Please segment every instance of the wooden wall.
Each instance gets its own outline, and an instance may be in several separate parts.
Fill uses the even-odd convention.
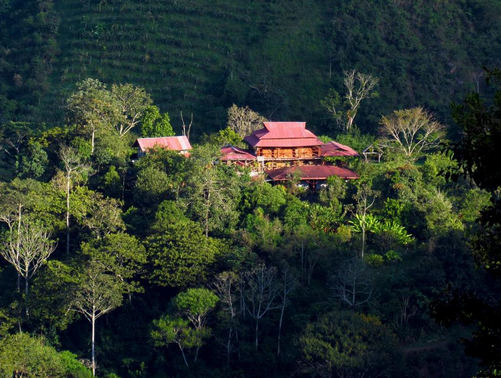
[[[315,158],[319,156],[319,147],[309,147],[287,148],[257,148],[257,156],[264,156],[265,158],[286,159],[302,159]]]

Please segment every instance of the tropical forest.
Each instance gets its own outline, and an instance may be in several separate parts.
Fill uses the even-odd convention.
[[[440,378],[501,377],[501,3],[497,0],[58,0],[0,0],[0,378]]]

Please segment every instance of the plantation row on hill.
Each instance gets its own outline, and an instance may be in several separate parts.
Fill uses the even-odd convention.
[[[343,71],[353,69],[379,77],[378,96],[365,104],[357,123],[367,131],[375,131],[379,117],[395,109],[422,105],[446,119],[450,103],[483,81],[482,66],[492,68],[499,65],[501,53],[501,4],[496,0],[429,1],[309,0],[65,0],[0,0],[0,120],[28,121],[58,123],[62,121],[64,100],[78,81],[90,77],[111,83],[130,83],[143,86],[153,97],[162,110],[170,112],[174,124],[180,124],[179,113],[194,114],[194,123],[199,132],[218,129],[225,124],[226,109],[233,104],[249,106],[271,120],[306,120],[319,132],[333,125],[320,103],[331,87],[343,94]]]

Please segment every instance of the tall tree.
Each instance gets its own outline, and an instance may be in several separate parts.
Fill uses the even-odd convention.
[[[190,366],[186,357],[185,349],[188,349],[201,346],[201,341],[194,329],[189,326],[189,321],[180,317],[175,317],[169,314],[165,314],[159,319],[153,321],[153,329],[151,332],[152,339],[154,340],[156,346],[165,346],[172,343],[177,345],[181,352],[186,367]]]
[[[227,126],[237,133],[241,138],[243,138],[251,134],[255,131],[263,127],[263,122],[267,121],[267,119],[258,113],[253,111],[247,106],[242,108],[235,105],[232,105],[228,110],[228,117]]]
[[[220,153],[218,148],[210,145],[204,145],[195,150],[193,153],[192,165],[190,174],[187,178],[183,199],[192,215],[201,222],[207,239],[210,231],[218,230],[221,231],[226,230],[234,226],[238,217],[236,210],[240,194],[240,186],[241,180],[234,170],[217,163]]]
[[[375,191],[366,183],[362,183],[359,187],[356,194],[352,197],[356,200],[356,206],[354,218],[351,222],[355,231],[360,232],[362,236],[361,257],[362,259],[364,257],[366,242],[366,234],[375,226],[376,220],[369,212],[374,205],[376,198],[381,194],[377,191]]]
[[[348,305],[353,309],[367,303],[373,299],[374,291],[372,281],[367,272],[367,267],[363,260],[356,258],[344,263],[339,269],[333,281],[331,286],[334,297]]]
[[[154,269],[149,276],[149,280],[161,286],[184,287],[202,283],[206,280],[211,268],[214,263],[219,252],[219,244],[212,237],[206,238],[200,226],[195,222],[188,220],[181,220],[161,226],[159,223],[156,229],[156,234],[148,238],[145,245],[147,249],[149,262],[153,265]]]
[[[141,137],[162,137],[171,136],[175,135],[170,120],[168,113],[161,114],[157,106],[151,105],[146,108],[143,112],[141,119]]]
[[[19,333],[15,335],[10,335],[4,338],[0,342],[0,377],[40,377],[63,378],[74,377],[87,378],[91,376],[90,372],[82,363],[78,361],[76,356],[69,352],[57,352],[47,341],[40,337],[33,337],[26,333]]]
[[[23,218],[16,226],[9,224],[10,229],[8,233],[7,239],[0,250],[0,254],[8,261],[25,280],[25,289],[26,315],[29,315],[28,301],[29,287],[29,281],[37,271],[47,260],[54,251],[56,247],[56,243],[50,239],[50,234],[43,226],[32,219]]]
[[[32,218],[37,218],[45,225],[49,228],[59,229],[60,225],[56,214],[58,205],[54,203],[54,196],[50,185],[29,179],[25,180],[15,179],[9,183],[0,183],[0,190],[2,194],[0,197],[0,222],[5,223],[10,231],[17,233],[17,240],[20,241],[21,226],[25,216],[29,213]],[[18,273],[17,289],[20,291],[20,283],[21,277]]]
[[[214,283],[215,292],[223,309],[223,319],[228,328],[228,336],[225,345],[227,362],[226,363],[227,367],[230,367],[231,356],[234,349],[232,343],[234,337],[238,342],[238,317],[243,309],[238,306],[240,298],[238,296],[238,288],[240,284],[240,277],[236,274],[232,272],[223,272],[216,277],[216,281]]]
[[[398,349],[398,341],[394,334],[382,324],[378,318],[346,311],[347,312],[332,312],[322,316],[315,322],[307,325],[299,340],[303,362],[307,373],[312,373],[320,377],[359,378],[373,378],[385,376],[400,376],[391,374],[402,359]]]
[[[90,171],[90,167],[82,158],[74,148],[66,146],[62,146],[59,152],[59,156],[64,166],[66,185],[65,184],[66,202],[66,252],[69,253],[70,247],[70,217],[71,211],[70,204],[72,183],[76,176]]]
[[[329,91],[328,95],[321,103],[341,127],[346,131],[350,131],[353,127],[355,118],[360,108],[361,102],[368,97],[375,95],[374,90],[380,79],[368,74],[361,73],[354,70],[344,72],[344,84],[346,91],[343,104],[338,93],[332,89]]]
[[[141,292],[142,289],[138,280],[139,274],[143,272],[145,265],[147,261],[145,248],[135,237],[124,233],[115,233],[107,235],[103,239],[94,240],[82,244],[82,252],[93,260],[99,261],[107,272],[115,276],[124,285],[124,289],[129,295],[134,292]]]
[[[203,288],[191,288],[186,291],[179,294],[173,299],[173,304],[182,315],[186,316],[201,339],[205,338],[211,334],[206,327],[208,313],[213,310],[219,300],[219,299],[214,293],[207,289]],[[197,362],[200,346],[197,346],[194,361]]]
[[[281,279],[279,295],[280,302],[280,315],[278,329],[277,354],[281,354],[281,333],[284,315],[286,307],[291,303],[289,297],[292,292],[299,286],[299,282],[296,275],[292,270],[289,265],[284,265],[280,271]]]
[[[345,73],[344,83],[346,88],[346,99],[350,106],[350,107],[347,111],[347,117],[346,130],[350,130],[353,126],[354,120],[358,112],[361,102],[372,94],[375,87],[378,83],[379,79],[369,74],[365,74],[352,70]]]
[[[90,134],[91,142],[91,154],[94,154],[95,142],[96,133],[101,130],[110,129],[117,123],[122,115],[120,113],[121,109],[117,100],[107,88],[105,84],[102,83],[98,80],[90,78],[77,83],[77,89],[67,100],[68,117],[71,124],[76,124],[84,128]]]
[[[259,344],[259,328],[260,320],[270,311],[280,308],[280,306],[276,301],[280,291],[279,285],[277,281],[277,271],[275,267],[267,268],[264,264],[260,264],[247,275],[247,282],[245,294],[246,296],[246,309],[250,316],[254,319],[255,327],[255,348],[257,351]]]
[[[137,126],[140,122],[143,115],[146,110],[152,103],[151,98],[142,87],[135,86],[130,84],[117,85],[113,84],[111,88],[111,97],[117,102],[119,117],[115,126],[118,133],[121,138]]]
[[[70,309],[83,315],[91,324],[91,349],[91,363],[93,375],[95,376],[96,368],[95,343],[95,328],[97,319],[118,307],[122,304],[122,300],[124,288],[121,282],[114,276],[106,273],[106,268],[102,263],[95,261],[90,261],[79,276],[79,280],[78,284],[74,286],[73,299]]]

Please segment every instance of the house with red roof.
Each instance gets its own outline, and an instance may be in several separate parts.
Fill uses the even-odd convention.
[[[360,155],[352,148],[334,141],[324,143],[313,133],[306,129],[306,122],[264,122],[263,127],[243,139],[250,148],[245,149],[230,145],[226,145],[220,149],[220,161],[224,164],[250,168],[251,175],[265,174],[268,181],[278,183],[286,181],[293,177],[298,177],[303,184],[315,191],[329,176],[337,176],[345,180],[360,178],[356,173],[325,159],[329,157],[356,157]],[[176,151],[187,156],[192,148],[186,136],[177,136],[173,137],[139,138],[133,146],[138,148],[138,157],[145,155],[149,149],[158,147]]]
[[[303,164],[317,164],[321,163],[321,147],[323,144],[311,131],[307,130],[305,122],[264,122],[264,128],[256,131],[243,139],[249,145],[250,149],[256,156],[258,160],[264,163],[265,169],[272,169],[294,165]]]
[[[170,150],[177,151],[181,154],[188,155],[192,147],[187,137],[185,136],[173,136],[169,137],[163,137],[141,138],[137,139],[133,146],[138,148],[138,157],[144,156],[149,149],[158,148],[164,148]]]
[[[324,143],[313,133],[306,129],[306,122],[264,122],[264,128],[258,130],[243,139],[249,146],[249,152],[255,155],[257,163],[253,166],[265,173],[271,182],[284,182],[296,175],[304,185],[308,185],[311,189],[316,190],[329,176],[337,176],[343,179],[355,179],[360,178],[357,174],[348,169],[334,165],[326,160],[327,157],[356,157],[360,154],[350,147],[334,141]]]

